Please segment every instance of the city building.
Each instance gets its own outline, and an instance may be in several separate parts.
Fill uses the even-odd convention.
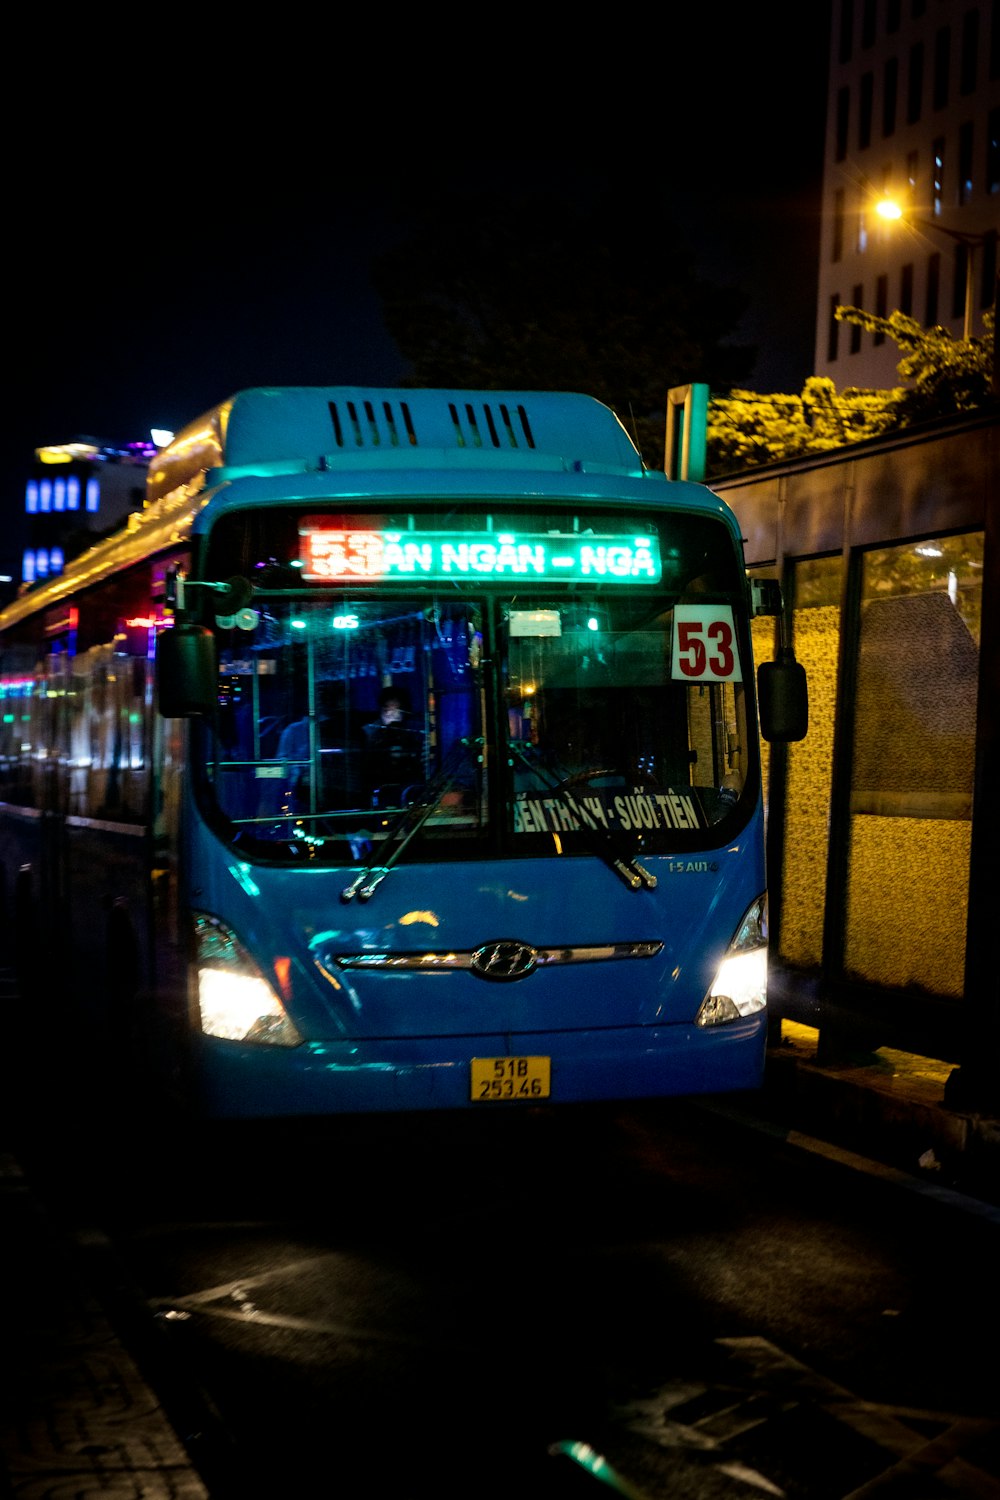
[[[157,450],[153,442],[135,442],[118,448],[89,437],[37,449],[25,486],[24,501],[23,549],[19,583],[22,587],[62,572],[65,563],[123,524],[129,513],[143,509],[147,466]]]
[[[995,304],[997,271],[997,233],[1000,226],[1000,0],[833,0],[816,321],[815,373],[832,378],[838,388],[887,388],[897,385],[900,351],[893,341],[836,319],[835,308],[847,304],[884,316],[898,309],[925,326],[941,326],[958,336],[983,334],[983,311]],[[882,218],[876,205],[895,204],[898,218]]]

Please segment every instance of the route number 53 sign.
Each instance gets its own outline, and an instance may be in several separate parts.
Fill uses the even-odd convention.
[[[692,682],[743,681],[737,650],[732,608],[723,604],[677,604],[673,611],[674,625],[671,679]]]

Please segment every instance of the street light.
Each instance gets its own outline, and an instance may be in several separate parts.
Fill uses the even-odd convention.
[[[966,247],[965,271],[963,339],[968,341],[972,335],[973,306],[974,302],[974,251],[982,247],[987,237],[985,233],[975,233],[951,229],[933,219],[929,220],[914,217],[906,213],[898,202],[890,197],[883,197],[876,205],[876,214],[888,221],[904,220],[909,224],[920,228],[936,230]]]

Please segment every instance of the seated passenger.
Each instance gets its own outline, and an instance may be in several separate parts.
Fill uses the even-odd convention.
[[[365,776],[373,807],[399,806],[407,788],[423,781],[422,733],[408,726],[408,717],[399,690],[388,688],[380,696],[379,718],[364,727],[366,757]]]

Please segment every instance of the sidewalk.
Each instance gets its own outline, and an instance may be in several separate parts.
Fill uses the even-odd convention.
[[[817,1060],[817,1032],[784,1020],[780,1042],[769,1047],[765,1086],[760,1101],[765,1117],[784,1126],[792,1138],[798,1133],[811,1136],[922,1180],[1000,1207],[1000,1120],[944,1107],[944,1089],[954,1065],[887,1048],[821,1066]]]
[[[13,974],[0,965],[0,1015],[5,1029],[0,1061],[0,1498],[12,1500],[208,1500],[209,1494],[184,1446],[194,1428],[190,1422],[172,1422],[112,1323],[107,1293],[119,1280],[112,1248],[99,1232],[75,1228],[57,1219],[39,1185],[24,1171],[22,1156],[29,1143],[43,1143],[50,1154],[78,1117],[72,1101],[73,1085],[52,1053],[45,1054],[45,1068],[32,1068],[22,1035],[24,1016]]]
[[[210,1493],[184,1448],[187,1441],[199,1452],[199,1433],[177,1429],[112,1326],[100,1277],[115,1274],[112,1247],[87,1241],[54,1220],[0,1135],[0,1400],[0,1497],[58,1500],[209,1500]],[[1000,1223],[1000,1122],[948,1111],[941,1102],[949,1065],[886,1050],[833,1067],[817,1065],[814,1032],[784,1023],[781,1041],[769,1050],[765,1086],[760,1095],[718,1096],[711,1104],[798,1146],[925,1191]]]
[[[163,1410],[112,1327],[94,1291],[84,1279],[83,1248],[54,1224],[12,1155],[0,1151],[0,1295],[3,1304],[0,1355],[0,1496],[78,1500],[91,1496],[109,1500],[207,1500],[208,1494]]]

